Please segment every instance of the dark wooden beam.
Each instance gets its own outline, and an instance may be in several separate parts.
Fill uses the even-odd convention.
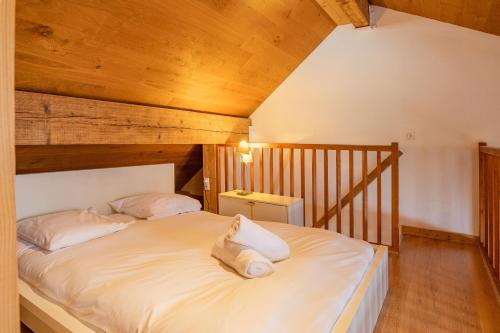
[[[175,163],[175,178],[176,190],[180,190],[184,184],[188,182],[195,173],[202,168],[202,145],[182,144],[172,144],[168,145],[27,145],[16,145],[16,170],[17,174],[48,172],[129,166],[154,164]]]
[[[316,0],[319,4],[337,25],[340,25],[352,23],[356,27],[365,27],[370,24],[369,5],[368,0]]]

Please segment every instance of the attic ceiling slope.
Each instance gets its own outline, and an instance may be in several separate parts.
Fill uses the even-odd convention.
[[[500,36],[500,0],[449,0],[445,1],[429,0],[420,0],[416,1],[406,0],[370,0],[371,4],[380,6],[392,9],[449,23]]]
[[[89,1],[66,0],[18,0],[16,6],[16,89],[70,96],[186,109],[246,117],[250,115],[260,104],[312,51],[334,28],[335,24],[314,0],[263,1],[241,0],[166,0]]]

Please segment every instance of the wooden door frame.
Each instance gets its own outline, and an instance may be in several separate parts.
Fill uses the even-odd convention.
[[[17,288],[17,267],[14,183],[15,171],[15,148],[14,69],[15,29],[15,0],[0,0],[0,185],[0,318],[0,332],[19,332],[20,327],[19,314],[19,300]]]

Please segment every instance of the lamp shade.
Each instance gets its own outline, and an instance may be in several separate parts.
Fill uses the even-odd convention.
[[[243,154],[249,154],[250,152],[250,147],[247,141],[244,140],[240,142],[237,149],[237,152]]]

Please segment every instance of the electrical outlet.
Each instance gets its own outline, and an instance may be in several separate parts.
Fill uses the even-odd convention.
[[[412,141],[416,140],[416,134],[415,130],[411,130],[406,133],[406,140],[408,141]]]
[[[210,189],[210,179],[207,177],[206,176],[203,180],[204,189],[205,191],[209,191]]]

